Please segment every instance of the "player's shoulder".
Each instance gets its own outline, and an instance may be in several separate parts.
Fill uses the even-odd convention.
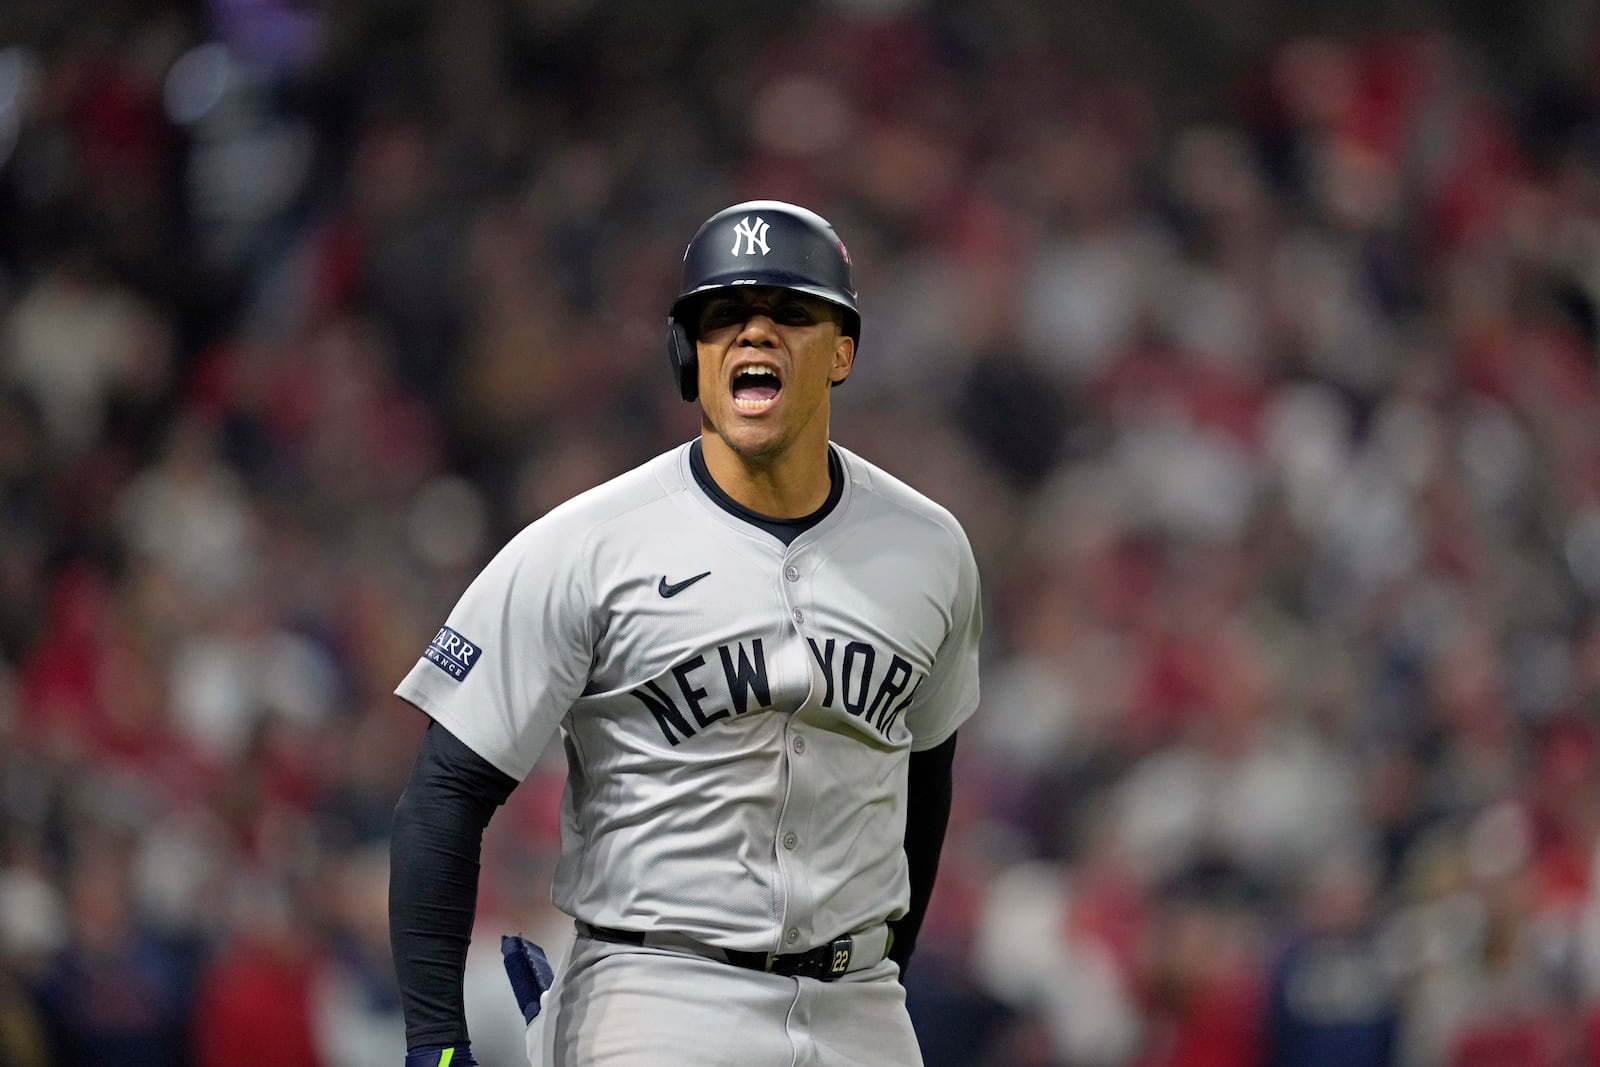
[[[683,454],[688,445],[680,445],[570,498],[533,521],[520,532],[519,539],[545,541],[558,540],[576,549],[628,519],[659,505],[685,489]]]
[[[855,491],[866,494],[878,507],[891,513],[913,526],[937,532],[949,541],[955,550],[970,556],[971,550],[966,534],[959,521],[947,507],[870,461],[834,442],[832,446],[839,455]]]

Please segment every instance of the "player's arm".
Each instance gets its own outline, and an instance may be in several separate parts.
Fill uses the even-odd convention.
[[[957,734],[952,734],[947,740],[931,749],[910,754],[909,761],[906,827],[904,845],[909,870],[910,902],[907,915],[890,923],[892,938],[889,955],[900,967],[903,974],[907,967],[931,898],[949,818],[953,791],[953,765]]]
[[[517,782],[488,762],[437,723],[429,723],[407,784],[395,809],[391,837],[389,905],[390,936],[409,1049],[418,1064],[450,1063],[455,1067],[471,1062],[463,999],[462,980],[476,910],[482,837],[493,813],[512,792]]]
[[[890,956],[905,972],[931,897],[950,814],[957,729],[977,707],[979,696],[979,651],[982,632],[982,609],[977,566],[964,531],[951,519],[955,566],[948,570],[958,578],[951,592],[951,624],[930,673],[918,690],[924,696],[906,717],[915,738],[928,738],[927,748],[913,748],[909,758],[904,850],[908,865],[910,896],[908,914],[891,924]]]

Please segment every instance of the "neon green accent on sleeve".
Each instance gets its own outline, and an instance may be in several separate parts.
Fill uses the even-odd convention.
[[[892,947],[894,939],[894,932],[892,928],[887,933],[886,942],[884,952],[885,958],[887,958]]]
[[[440,1058],[438,1062],[438,1067],[449,1067],[454,1057],[455,1048],[447,1048],[442,1051]]]

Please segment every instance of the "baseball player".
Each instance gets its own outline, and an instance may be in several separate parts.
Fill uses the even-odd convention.
[[[979,579],[964,531],[946,510],[829,439],[830,389],[849,376],[861,330],[849,255],[831,226],[815,213],[787,203],[755,200],[720,211],[701,226],[685,250],[681,290],[669,313],[667,348],[678,390],[702,409],[701,436],[563,504],[521,531],[476,577],[396,692],[432,718],[394,819],[390,921],[412,1067],[471,1064],[460,983],[473,920],[481,830],[559,732],[568,765],[554,903],[575,920],[576,940],[554,985],[542,951],[517,937],[505,939],[506,967],[530,1025],[530,1053],[557,1067],[921,1065],[900,982],[932,889],[949,810],[956,730],[978,705]]]

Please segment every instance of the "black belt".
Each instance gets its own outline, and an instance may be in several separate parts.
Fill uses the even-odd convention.
[[[686,949],[742,968],[793,977],[806,977],[826,982],[835,980],[850,972],[878,962],[853,958],[854,939],[847,935],[835,939],[829,944],[805,952],[782,954],[719,948],[702,944],[678,935],[653,936],[644,932],[596,926],[580,920],[576,924],[578,934],[596,940],[635,946]]]

